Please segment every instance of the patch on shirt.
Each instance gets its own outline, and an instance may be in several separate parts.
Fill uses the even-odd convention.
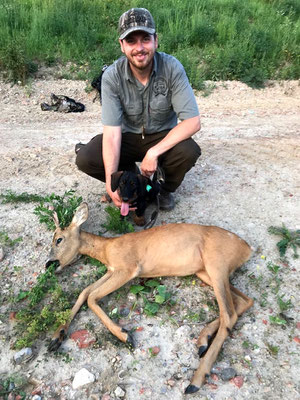
[[[154,81],[153,85],[153,89],[154,93],[156,96],[160,94],[165,95],[166,95],[167,89],[167,80],[162,77],[160,77]]]

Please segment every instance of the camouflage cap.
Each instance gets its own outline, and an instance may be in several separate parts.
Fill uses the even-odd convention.
[[[125,38],[129,34],[135,31],[142,31],[146,32],[150,34],[155,34],[155,23],[151,14],[147,9],[143,8],[132,8],[121,15],[119,22],[119,39],[121,40]]]

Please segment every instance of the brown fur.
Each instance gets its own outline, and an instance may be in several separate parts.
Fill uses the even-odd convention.
[[[152,228],[145,231],[131,233],[115,238],[105,238],[79,230],[80,226],[88,219],[88,205],[84,203],[79,206],[69,227],[63,230],[59,228],[57,219],[55,219],[57,228],[54,236],[49,263],[55,260],[59,261],[59,271],[74,261],[81,254],[88,255],[99,260],[107,266],[107,273],[101,279],[89,286],[81,293],[72,310],[71,321],[86,300],[88,305],[110,331],[122,341],[133,346],[132,336],[112,321],[97,304],[100,299],[119,288],[129,281],[137,277],[149,278],[163,276],[183,276],[195,274],[203,281],[213,287],[218,302],[220,313],[220,317],[206,326],[202,331],[197,341],[201,362],[185,393],[192,393],[197,391],[204,382],[211,369],[224,342],[240,315],[252,306],[254,301],[229,284],[229,275],[249,259],[251,252],[249,245],[242,239],[235,234],[215,226],[205,226],[193,224],[171,224]],[[55,333],[49,348],[53,350],[57,349],[65,337],[70,323],[60,327]],[[209,340],[215,335],[210,345]]]

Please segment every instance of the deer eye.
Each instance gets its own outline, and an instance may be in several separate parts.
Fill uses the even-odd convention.
[[[60,244],[63,239],[61,238],[58,238],[56,241],[56,245],[59,245],[59,242]]]

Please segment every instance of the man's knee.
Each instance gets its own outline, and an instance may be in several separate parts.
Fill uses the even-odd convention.
[[[79,170],[80,170],[87,173],[90,167],[89,164],[90,160],[87,153],[85,148],[83,147],[77,152],[76,156],[75,163]]]
[[[102,181],[105,181],[105,177],[104,166],[102,156],[102,138],[96,137],[92,139],[89,143],[80,147],[76,154],[76,158],[75,162],[79,170],[93,177]]]
[[[201,150],[198,144],[192,139],[188,139],[179,143],[172,149],[171,150],[172,154],[170,154],[170,160],[172,164],[172,159],[175,164],[185,164],[190,168],[194,165],[201,154]]]

